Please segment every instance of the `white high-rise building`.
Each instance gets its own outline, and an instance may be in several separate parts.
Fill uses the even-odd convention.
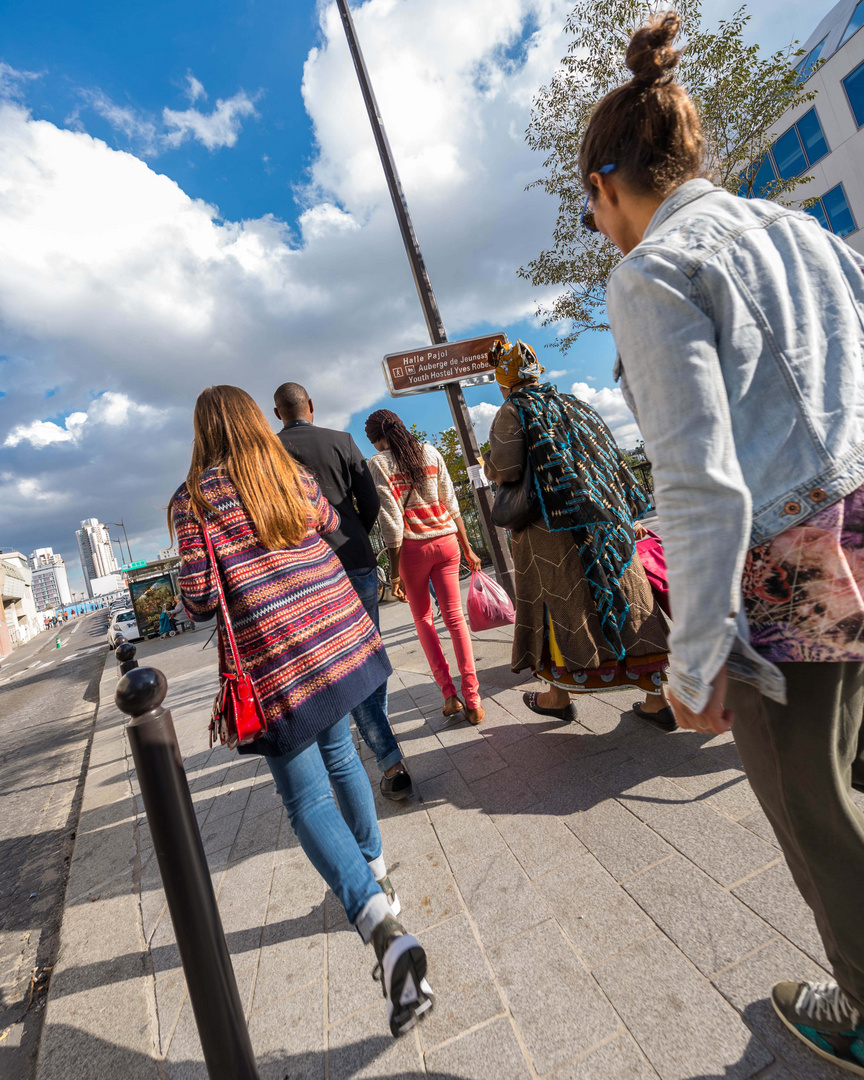
[[[37,611],[54,610],[72,603],[64,560],[59,554],[55,554],[52,548],[37,549],[30,555],[29,564],[32,571],[32,588]]]
[[[119,568],[112,549],[110,536],[107,527],[94,518],[82,520],[80,529],[76,531],[76,537],[84,579],[89,597],[94,597],[90,581],[117,572]]]

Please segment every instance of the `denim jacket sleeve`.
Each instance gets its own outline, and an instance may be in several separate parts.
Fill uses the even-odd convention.
[[[751,499],[738,461],[712,319],[702,307],[692,279],[662,255],[648,252],[622,261],[610,278],[607,297],[609,316],[619,354],[617,369],[625,396],[636,415],[652,466],[657,504],[667,561],[673,626],[670,642],[670,686],[677,698],[699,713],[709,700],[711,684],[730,653],[736,634],[736,619],[741,603],[741,581],[751,526]]]

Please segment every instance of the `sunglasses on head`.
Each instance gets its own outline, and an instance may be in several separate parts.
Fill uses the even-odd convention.
[[[599,231],[595,220],[594,213],[589,204],[592,192],[590,189],[586,194],[581,217],[581,221],[584,227],[590,231],[595,233]],[[612,163],[603,166],[595,171],[603,175],[607,175],[615,169],[616,165]]]

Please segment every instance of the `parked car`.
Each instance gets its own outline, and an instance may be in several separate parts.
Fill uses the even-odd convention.
[[[117,612],[112,616],[109,623],[107,635],[109,648],[115,650],[117,643],[117,639],[120,635],[127,641],[141,640],[142,635],[138,627],[135,612],[128,608]]]

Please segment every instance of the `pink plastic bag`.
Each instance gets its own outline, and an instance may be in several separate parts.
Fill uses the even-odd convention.
[[[671,617],[666,561],[661,539],[656,533],[648,528],[646,537],[641,540],[637,541],[636,547],[653,593],[659,605],[666,614]]]
[[[513,605],[504,589],[495,581],[481,571],[472,572],[467,601],[467,613],[470,630],[476,632],[506,626],[515,622],[515,614]]]

